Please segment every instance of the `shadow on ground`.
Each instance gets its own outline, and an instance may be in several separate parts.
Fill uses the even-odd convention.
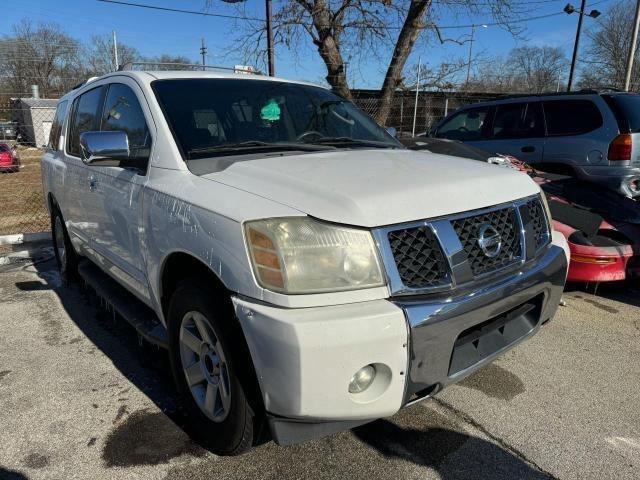
[[[28,477],[24,474],[20,472],[13,470],[8,469],[0,466],[0,480],[28,480]]]

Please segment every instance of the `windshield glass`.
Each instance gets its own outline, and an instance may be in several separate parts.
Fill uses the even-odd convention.
[[[175,79],[154,81],[152,86],[171,128],[183,156],[186,160],[216,156],[227,156],[259,151],[288,150],[318,151],[334,148],[397,148],[401,145],[369,117],[351,103],[323,88],[275,81],[244,79]]]

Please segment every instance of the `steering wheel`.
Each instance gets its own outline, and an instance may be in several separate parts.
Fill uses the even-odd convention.
[[[456,129],[460,132],[469,132],[468,128],[465,127],[465,126],[461,126]]]
[[[297,136],[296,141],[301,141],[306,137],[314,135],[318,137],[324,137],[325,135],[315,130],[308,130]]]

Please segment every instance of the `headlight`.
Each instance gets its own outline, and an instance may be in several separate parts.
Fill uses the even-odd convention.
[[[369,231],[342,227],[324,223],[305,217],[294,217],[253,221],[245,224],[245,235],[255,276],[262,287],[278,292],[298,294],[349,290],[374,287],[384,285],[380,264],[372,236]]]

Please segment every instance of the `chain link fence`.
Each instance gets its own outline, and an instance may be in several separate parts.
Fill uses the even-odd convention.
[[[0,236],[15,234],[34,233],[49,230],[49,219],[43,199],[40,162],[48,139],[57,103],[57,99],[40,99],[25,95],[13,97],[5,96],[0,107],[0,204],[2,208],[0,215]]]
[[[460,107],[469,104],[495,99],[500,95],[489,93],[461,92],[419,91],[416,99],[416,91],[397,92],[392,101],[391,109],[385,126],[395,128],[400,136],[412,134],[414,119],[415,115],[415,135],[423,134],[427,132],[443,118]],[[353,90],[353,102],[375,119],[380,107],[379,91],[365,90]]]

